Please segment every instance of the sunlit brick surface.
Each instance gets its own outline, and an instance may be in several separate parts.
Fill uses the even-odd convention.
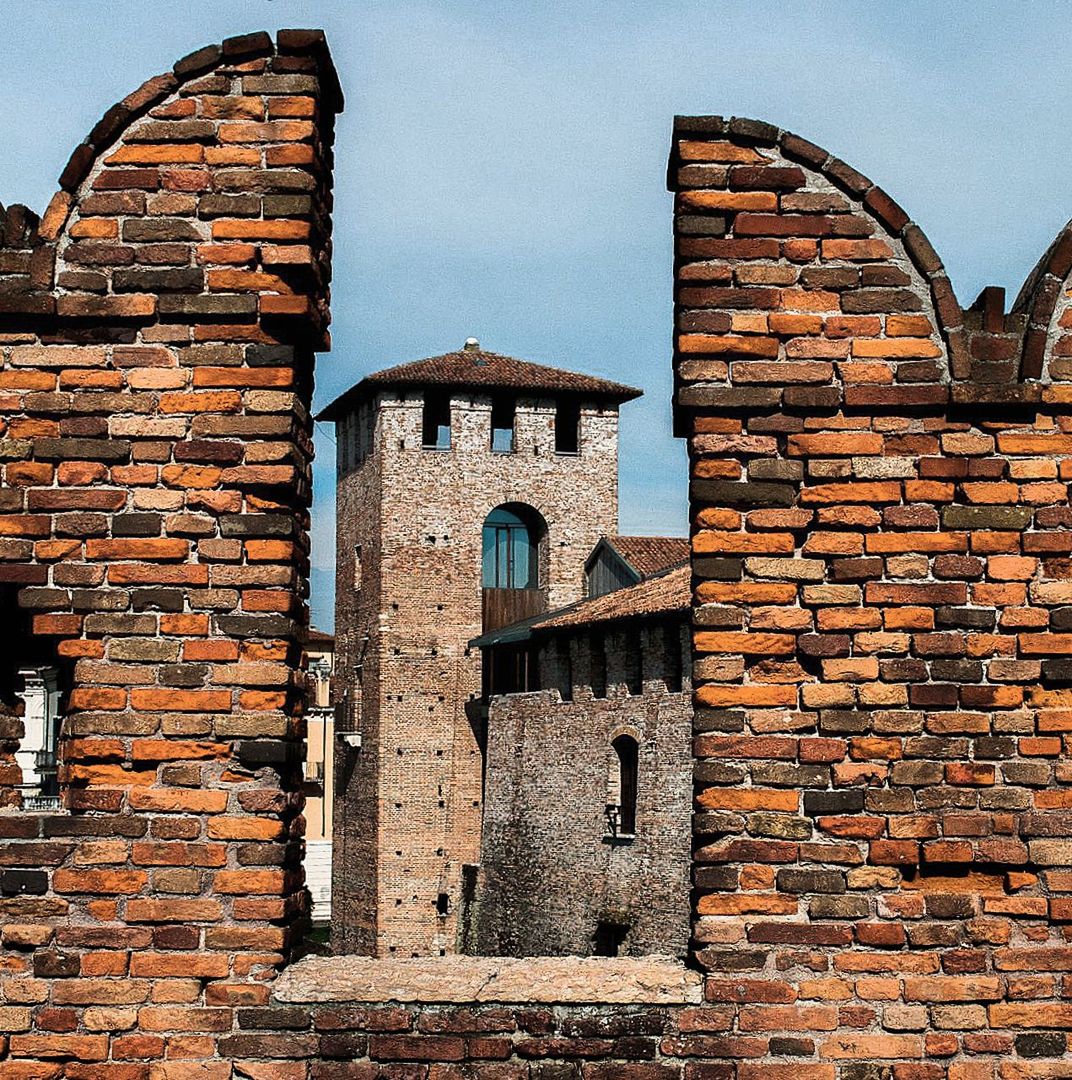
[[[562,1001],[447,1004],[436,987],[410,1001],[271,1001],[271,983],[293,946],[302,910],[298,641],[305,613],[311,354],[326,344],[331,118],[341,101],[318,33],[241,37],[195,53],[109,111],[75,154],[41,223],[19,206],[3,212],[0,254],[0,582],[4,583],[3,717],[0,721],[0,1074],[7,1080],[865,1080],[1025,1080],[1067,1077],[1072,1008],[1072,796],[1067,762],[1072,645],[1066,280],[1072,259],[1067,233],[1050,249],[1010,314],[993,289],[963,312],[928,242],[888,196],[827,152],[762,123],[698,118],[677,123],[670,180],[677,191],[677,425],[691,449],[696,713],[693,944],[707,1003],[667,1002],[662,979],[650,1003],[584,1003],[573,972]],[[60,663],[69,693],[62,763],[66,812],[43,815],[19,808],[13,751],[21,732],[9,676],[26,653]]]

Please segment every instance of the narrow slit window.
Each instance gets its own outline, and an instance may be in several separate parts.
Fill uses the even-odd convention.
[[[572,649],[570,640],[566,639],[559,642],[556,651],[556,656],[558,671],[558,677],[560,695],[563,702],[573,701],[573,676]]]
[[[594,698],[605,698],[607,691],[607,658],[605,637],[600,633],[593,633],[590,639],[590,674],[592,694]]]
[[[678,693],[682,691],[683,677],[683,666],[681,640],[678,627],[672,624],[664,626],[665,674],[665,687],[668,693]]]
[[[636,834],[636,813],[638,786],[638,742],[629,735],[623,734],[614,739],[612,744],[617,760],[617,831],[619,835],[632,836]]]
[[[495,398],[492,403],[491,422],[491,448],[493,452],[502,453],[511,453],[515,448],[515,434],[516,404],[513,398]]]
[[[555,452],[562,454],[577,454],[580,450],[580,406],[578,402],[566,399],[558,401],[556,406],[555,425]]]
[[[625,634],[623,664],[624,662],[624,681],[629,695],[640,695],[643,690],[643,655],[642,636],[638,630],[630,630]]]
[[[450,400],[448,396],[430,392],[425,395],[423,407],[422,444],[425,449],[449,450],[451,446],[451,415]]]

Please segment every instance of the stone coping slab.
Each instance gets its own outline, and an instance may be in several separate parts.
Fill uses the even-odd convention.
[[[280,1003],[350,1002],[572,1004],[649,1004],[672,1005],[700,1003],[703,995],[701,975],[669,957],[616,958],[572,957],[503,958],[456,956],[420,958],[374,958],[350,955],[337,957],[309,957],[288,968],[274,985],[272,998]]]

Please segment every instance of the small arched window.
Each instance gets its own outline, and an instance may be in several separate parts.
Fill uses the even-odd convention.
[[[611,776],[612,794],[611,802],[617,806],[617,831],[619,835],[633,836],[636,831],[636,813],[638,778],[638,742],[629,734],[621,734],[613,740],[612,745],[616,758],[616,774]]]
[[[482,584],[485,589],[533,589],[538,587],[538,549],[536,532],[515,511],[506,507],[499,507],[490,513],[484,522],[482,547],[483,557]]]

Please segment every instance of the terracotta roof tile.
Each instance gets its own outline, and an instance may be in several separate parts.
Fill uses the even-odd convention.
[[[599,596],[551,613],[542,619],[535,621],[531,629],[535,632],[556,629],[571,628],[626,619],[687,612],[691,606],[691,568],[688,564],[646,579],[634,585]]]
[[[608,543],[643,579],[671,568],[679,566],[688,561],[690,553],[690,546],[688,538],[657,536],[634,536],[610,535],[605,538]]]
[[[483,648],[500,644],[523,641],[545,632],[578,628],[630,619],[680,614],[685,617],[691,609],[691,566],[686,564],[633,585],[492,631],[470,642],[471,646]]]
[[[538,364],[474,347],[466,347],[460,350],[392,367],[367,376],[320,412],[317,419],[333,420],[381,387],[416,387],[429,385],[470,389],[505,389],[554,393],[569,393],[621,402],[641,396],[642,390],[593,376]]]

